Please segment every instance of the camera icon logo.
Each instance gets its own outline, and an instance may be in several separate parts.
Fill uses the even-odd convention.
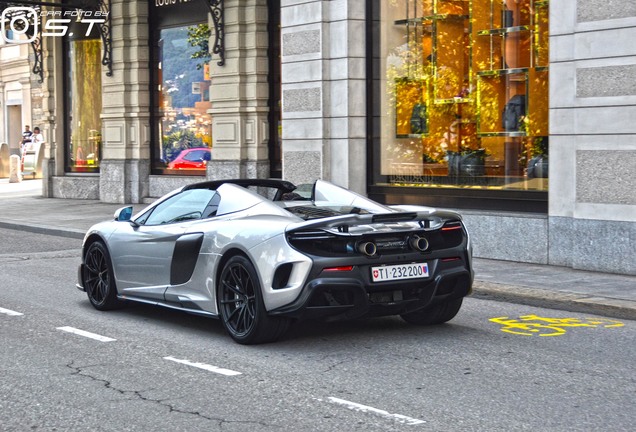
[[[3,10],[0,19],[0,23],[1,37],[8,43],[16,42],[25,43],[29,43],[35,40],[38,34],[39,19],[37,10],[31,7],[12,6]],[[25,38],[21,38],[24,34]]]

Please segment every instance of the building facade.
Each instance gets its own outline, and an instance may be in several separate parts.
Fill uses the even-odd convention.
[[[0,159],[0,175],[8,176],[8,164],[5,160],[10,154],[19,154],[21,135],[27,125],[33,127],[32,118],[38,119],[41,112],[41,84],[32,78],[31,63],[29,59],[31,51],[28,45],[9,43],[0,37]]]
[[[323,178],[387,203],[434,205],[461,209],[474,239],[475,256],[565,266],[593,271],[636,274],[636,131],[633,120],[636,109],[636,49],[631,42],[636,34],[636,6],[629,0],[394,0],[98,0],[86,2],[92,18],[108,18],[94,26],[75,18],[66,37],[42,36],[42,125],[47,142],[43,174],[43,194],[48,197],[98,199],[106,202],[139,203],[157,197],[185,183],[218,178],[280,176],[298,184]],[[73,11],[69,1],[43,6],[43,22],[56,16],[46,11]]]

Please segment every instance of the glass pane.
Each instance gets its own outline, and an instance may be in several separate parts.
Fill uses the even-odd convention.
[[[158,141],[155,145],[153,168],[162,173],[170,173],[183,174],[184,170],[189,174],[204,174],[212,145],[212,124],[211,117],[207,112],[211,107],[209,100],[210,83],[209,70],[202,59],[196,54],[202,49],[194,43],[191,35],[194,30],[206,31],[208,25],[203,24],[196,26],[184,26],[159,30],[159,61],[157,67],[158,95],[156,99],[158,103]],[[200,157],[196,158],[190,149],[195,149]],[[195,159],[199,163],[192,163]]]
[[[198,219],[202,216],[203,212],[214,195],[215,191],[207,189],[191,189],[183,192],[170,198],[157,206],[146,220],[144,225],[159,225]]]
[[[102,90],[101,40],[97,39],[67,40],[68,53],[67,68],[67,103],[69,112],[68,135],[69,144],[66,151],[67,170],[73,172],[97,172],[100,164],[102,139],[101,132]]]
[[[395,0],[379,2],[377,45],[379,49],[374,69],[379,89],[380,110],[375,113],[376,147],[376,184],[387,183],[396,186],[417,186],[453,188],[548,190],[548,68],[547,63],[549,2],[537,0]]]

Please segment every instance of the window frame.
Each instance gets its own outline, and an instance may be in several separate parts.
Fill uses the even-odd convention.
[[[76,151],[72,146],[72,135],[73,131],[72,124],[72,111],[75,98],[72,93],[73,85],[71,82],[72,64],[73,59],[71,57],[72,52],[71,45],[74,42],[68,36],[64,36],[61,40],[63,56],[62,63],[63,81],[62,85],[63,91],[63,102],[64,112],[69,114],[64,117],[63,132],[64,130],[65,143],[63,152],[64,170],[64,174],[99,174],[102,154],[103,141],[100,140],[98,147],[98,159],[99,163],[96,167],[87,165],[79,168],[77,164],[72,165],[72,152]],[[91,39],[98,40],[100,45],[100,51],[103,50],[103,42],[100,36],[96,36],[91,33]],[[101,137],[103,122],[100,117],[100,123],[98,131]],[[100,81],[100,90],[103,101],[103,82]],[[102,65],[101,53],[97,62]],[[103,110],[102,105],[99,108],[101,114]],[[103,74],[103,70],[99,74]]]
[[[161,143],[161,137],[159,131],[163,116],[159,108],[160,99],[158,95],[160,82],[158,71],[160,52],[159,42],[162,30],[203,24],[207,24],[210,11],[205,2],[191,1],[192,2],[176,3],[170,6],[155,6],[153,2],[149,7],[149,14],[150,28],[148,41],[150,53],[149,59],[150,79],[150,122],[151,126],[150,137],[150,170],[152,175],[180,175],[206,177],[206,169],[190,169],[185,174],[183,170],[172,170],[166,167],[157,167]]]
[[[367,118],[367,152],[366,156],[367,166],[367,193],[370,198],[384,204],[412,204],[451,207],[449,208],[495,211],[504,211],[548,214],[548,190],[503,190],[460,188],[445,188],[425,185],[414,187],[390,185],[388,175],[381,174],[381,110],[384,109],[380,106],[382,87],[380,73],[380,4],[380,0],[365,0],[366,12],[366,42]]]

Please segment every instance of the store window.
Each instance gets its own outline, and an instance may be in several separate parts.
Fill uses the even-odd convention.
[[[548,187],[548,0],[369,0],[372,19],[370,35],[375,50],[372,57],[373,93],[371,97],[374,104],[371,129],[373,152],[373,184],[392,187],[478,190],[487,191],[546,192]]]
[[[210,96],[210,88],[211,80],[209,70],[210,53],[208,45],[211,33],[208,23],[209,9],[204,1],[190,1],[186,2],[151,2],[151,40],[153,72],[152,87],[153,123],[151,157],[153,174],[205,175],[207,163],[211,159],[212,139],[212,117],[207,111],[211,109]]]
[[[212,145],[211,117],[207,112],[211,107],[209,100],[210,79],[208,65],[196,56],[200,48],[193,43],[195,33],[207,33],[207,24],[200,24],[161,29],[159,33],[159,61],[157,65],[158,80],[157,95],[158,106],[157,139],[155,150],[154,169],[163,173],[190,174],[204,174]],[[191,160],[194,155],[200,155],[201,164],[177,163],[181,159]],[[187,151],[194,148],[198,151]]]
[[[67,172],[99,172],[102,146],[102,137],[101,133],[102,125],[100,116],[102,111],[102,73],[101,54],[102,44],[98,27],[93,25],[91,32],[87,35],[88,28],[79,23],[74,22],[69,32],[72,36],[66,36],[64,42],[67,54],[65,58],[66,84],[66,109],[68,113],[66,126],[67,146],[65,150],[65,164]]]

